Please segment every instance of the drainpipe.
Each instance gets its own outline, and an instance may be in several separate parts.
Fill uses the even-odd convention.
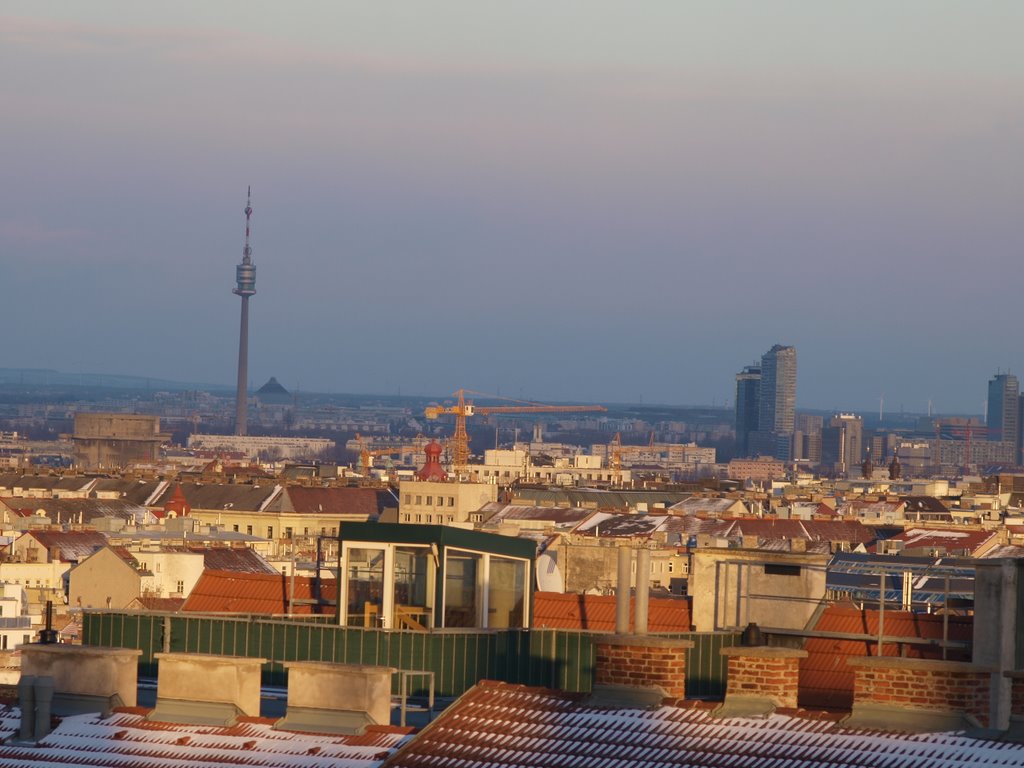
[[[622,635],[628,634],[629,630],[630,598],[630,589],[632,554],[629,546],[620,546],[618,550],[618,561],[616,589],[616,633]]]

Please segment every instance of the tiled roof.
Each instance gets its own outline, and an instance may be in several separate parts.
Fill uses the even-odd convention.
[[[663,527],[670,516],[666,515],[596,513],[589,519],[576,528],[575,532],[581,534],[618,538],[629,537],[649,537]]]
[[[98,768],[156,768],[160,766],[287,766],[291,768],[372,768],[381,764],[407,736],[408,729],[371,726],[363,736],[330,736],[274,730],[272,720],[260,718],[241,718],[237,725],[230,727],[204,726],[150,722],[145,719],[146,710],[135,708],[119,708],[108,718],[91,714],[66,717],[36,746],[0,745],[0,763],[6,768],[35,768],[54,765],[92,766]],[[20,713],[15,707],[0,709],[0,740],[18,735]]]
[[[838,541],[858,543],[868,543],[876,537],[869,528],[856,521],[827,520],[807,521],[795,519],[770,519],[740,518],[732,522],[732,526],[725,535],[730,536],[756,536],[762,539],[789,539],[800,538],[812,541]]]
[[[40,547],[49,552],[59,549],[58,558],[65,562],[75,562],[80,561],[107,545],[107,538],[101,533],[94,531],[31,531],[23,535],[33,538],[38,542]]]
[[[854,672],[846,663],[847,658],[877,655],[877,642],[821,638],[809,638],[804,646],[809,655],[800,662],[799,704],[804,707],[850,709],[853,699]],[[848,633],[878,635],[880,614],[875,610],[864,610],[836,605],[825,608],[814,629],[819,632]],[[941,639],[943,635],[943,618],[939,615],[886,610],[883,622],[885,636],[925,639]],[[882,655],[942,659],[941,649],[910,645],[902,646],[897,643],[883,643]],[[949,640],[971,642],[974,622],[971,617],[950,616],[948,622]],[[951,660],[970,660],[970,653],[962,649],[949,649],[947,658]]]
[[[134,599],[129,605],[129,609],[136,608],[150,611],[169,612],[176,612],[180,610],[185,602],[184,598],[155,597],[147,596],[141,596]]]
[[[90,523],[101,517],[114,517],[137,522],[144,522],[149,513],[145,507],[125,499],[59,498],[3,497],[0,502],[15,510],[44,510],[48,518],[55,524],[80,523]]]
[[[533,626],[540,627],[614,632],[616,619],[615,596],[567,594],[548,592],[534,593]],[[648,618],[648,628],[650,632],[687,632],[691,630],[691,621],[689,600],[684,598],[666,598],[650,597],[649,601]],[[630,625],[632,631],[634,614],[634,602],[631,598]]]
[[[993,542],[998,535],[995,530],[978,530],[949,528],[937,529],[916,528],[909,528],[903,532],[892,537],[888,541],[903,541],[905,548],[922,549],[942,549],[949,553],[961,553],[965,556],[971,556],[980,548]]]
[[[286,498],[282,502],[282,511],[292,511],[305,514],[325,514],[370,520],[376,520],[385,509],[390,507],[397,508],[399,503],[387,490],[352,487],[338,487],[320,488],[296,486],[286,488],[284,492]]]
[[[247,511],[259,511],[278,499],[281,489],[272,483],[261,485],[215,483],[213,484],[191,483],[180,483],[180,487],[190,506],[195,510],[222,510],[227,509]],[[150,501],[151,506],[162,508],[175,492],[176,484],[168,484],[162,493]]]
[[[536,521],[548,523],[555,527],[562,528],[570,528],[582,521],[594,513],[593,509],[562,507],[550,507],[507,504],[500,502],[490,502],[479,509],[484,521],[490,523],[496,523],[508,520],[517,521]]]
[[[268,573],[277,575],[278,571],[258,553],[247,547],[208,547],[192,547],[189,551],[202,554],[204,558],[204,566],[207,570],[252,573]]]
[[[713,498],[697,496],[693,496],[671,506],[670,510],[675,514],[691,515],[701,513],[713,515],[726,514],[734,509],[739,500],[731,498]]]
[[[181,609],[186,612],[203,612],[281,615],[289,612],[289,602],[292,597],[296,600],[310,600],[313,595],[313,579],[297,576],[293,579],[279,574],[245,573],[205,570]],[[333,580],[323,580],[322,598],[332,600],[336,598],[336,584]],[[313,614],[312,605],[298,603],[293,604],[291,614]]]
[[[966,768],[984,764],[1024,765],[1024,745],[981,741],[956,733],[903,734],[842,728],[833,717],[785,712],[758,719],[716,719],[706,704],[689,702],[650,709],[589,708],[578,695],[485,681],[468,692],[383,764],[389,768],[493,768],[527,766],[550,768],[661,768],[665,766],[717,766],[723,768],[834,768],[838,766],[908,768]]]

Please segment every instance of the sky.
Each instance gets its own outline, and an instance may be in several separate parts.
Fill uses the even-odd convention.
[[[651,0],[640,3],[571,0],[180,2],[1,0],[0,10],[0,277],[6,326],[2,365],[231,384],[236,369],[239,299],[231,294],[242,247],[246,188],[251,185],[257,294],[251,301],[250,383],[257,387],[271,376],[298,391],[443,395],[461,387],[535,400],[728,405],[734,397],[734,374],[779,342],[798,348],[798,407],[924,411],[982,413],[987,379],[1000,370],[1024,375],[1018,296],[1024,293],[1024,5],[1018,1],[866,0],[855,3]]]

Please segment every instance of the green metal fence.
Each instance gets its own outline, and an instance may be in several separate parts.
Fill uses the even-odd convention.
[[[103,611],[85,611],[83,623],[83,642],[90,645],[141,649],[140,676],[156,677],[155,654],[163,650],[265,658],[264,685],[286,684],[285,661],[311,661],[390,666],[400,669],[434,671],[438,696],[458,696],[482,678],[573,691],[590,691],[593,679],[595,633],[552,629],[510,630],[435,630],[428,632],[351,628],[302,620]],[[712,697],[724,695],[726,667],[720,648],[737,643],[738,633],[689,633],[675,636],[695,641],[687,663],[687,696]]]

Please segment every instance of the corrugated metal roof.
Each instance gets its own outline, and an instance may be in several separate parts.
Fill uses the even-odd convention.
[[[708,706],[689,702],[650,709],[590,708],[576,695],[500,683],[482,682],[445,711],[427,728],[383,764],[411,768],[475,768],[511,766],[542,766],[546,768],[651,768],[669,766],[718,766],[722,768],[834,768],[840,766],[907,768],[966,768],[984,764],[1024,766],[1024,745],[982,741],[956,733],[903,734],[842,728],[832,717],[798,715],[794,710],[756,719],[714,719]]]
[[[849,657],[877,656],[877,641],[858,641],[829,638],[809,638],[804,646],[809,655],[800,661],[799,704],[806,707],[849,709],[853,701],[854,670],[845,663]],[[813,630],[820,632],[878,635],[880,623],[879,612],[835,605],[825,609]],[[943,617],[938,615],[885,610],[883,625],[885,636],[921,639],[941,639],[943,635]],[[883,643],[881,655],[942,659],[941,649],[894,643]],[[973,635],[973,617],[950,616],[948,620],[949,640],[970,642]],[[948,660],[970,660],[970,652],[962,649],[948,649]]]
[[[93,714],[63,718],[51,733],[34,746],[0,745],[0,763],[6,768],[37,768],[42,765],[71,765],[101,768],[149,768],[183,766],[288,766],[292,768],[372,768],[379,765],[407,736],[409,729],[371,726],[363,736],[331,736],[272,730],[273,721],[260,718],[241,718],[237,725],[230,727],[188,725],[150,722],[145,719],[146,710],[135,708],[119,708],[108,718]],[[17,735],[21,715],[15,707],[0,709],[0,740]]]
[[[549,592],[538,592],[534,594],[533,626],[540,628],[556,628],[611,632],[615,630],[616,596],[568,594]],[[666,598],[650,597],[649,602],[649,619],[648,628],[650,632],[687,632],[691,630],[691,618],[689,600],[685,598]],[[633,629],[635,599],[631,598],[630,619],[630,628]]]

